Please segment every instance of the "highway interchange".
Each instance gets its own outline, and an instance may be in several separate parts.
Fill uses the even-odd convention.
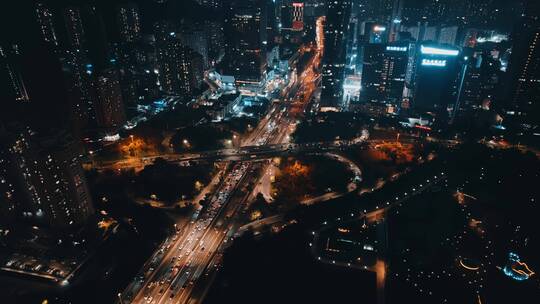
[[[202,301],[207,286],[197,286],[212,280],[201,280],[213,272],[219,261],[222,248],[232,237],[240,225],[237,217],[243,211],[253,187],[248,187],[253,181],[257,181],[265,170],[264,165],[254,159],[240,162],[231,162],[228,168],[218,173],[222,177],[220,182],[210,194],[204,207],[197,209],[190,222],[184,224],[178,223],[175,234],[167,238],[147,262],[123,292],[118,294],[118,303],[198,303]],[[282,97],[283,102],[272,104],[269,111],[249,137],[242,142],[242,147],[247,147],[247,153],[252,153],[257,146],[275,145],[289,148],[289,139],[295,127],[296,117],[291,110],[303,112],[314,94],[320,77],[315,68],[320,63],[320,55],[318,52],[310,61],[304,73],[299,78],[301,82],[286,89]],[[194,292],[200,289],[204,292]]]

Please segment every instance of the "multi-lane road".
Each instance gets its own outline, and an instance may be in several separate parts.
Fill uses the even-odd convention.
[[[201,281],[212,281],[210,280],[200,280],[213,271],[214,266],[218,265],[220,252],[223,246],[234,234],[240,223],[238,216],[244,208],[253,189],[252,182],[259,179],[261,172],[266,172],[259,162],[251,161],[233,162],[228,168],[218,174],[224,176],[203,207],[194,213],[190,222],[177,227],[177,231],[164,242],[139,272],[137,276],[119,296],[119,303],[199,303],[203,297],[193,291]],[[290,135],[294,130],[297,117],[292,110],[300,108],[304,111],[316,88],[315,80],[318,78],[315,67],[321,59],[317,53],[309,63],[306,71],[298,78],[299,82],[291,87],[283,98],[284,102],[272,104],[268,113],[261,121],[251,135],[242,142],[242,147],[254,147],[272,144],[277,145],[288,144]]]

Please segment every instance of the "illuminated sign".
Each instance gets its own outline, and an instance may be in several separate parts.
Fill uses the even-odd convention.
[[[374,32],[375,31],[379,32],[386,31],[386,27],[382,26],[374,26],[373,30],[374,28]]]
[[[397,51],[404,52],[408,50],[408,48],[406,47],[391,46],[387,46],[386,49],[388,51]]]
[[[446,66],[446,60],[439,60],[427,59],[423,59],[422,61],[422,65],[425,66],[429,66],[442,67]]]
[[[422,45],[421,48],[421,52],[422,54],[435,55],[455,56],[456,56],[460,53],[459,52],[458,50],[447,49],[443,49],[434,47],[427,47]]]

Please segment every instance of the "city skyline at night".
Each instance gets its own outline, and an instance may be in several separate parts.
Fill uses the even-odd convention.
[[[540,298],[540,235],[538,231],[540,161],[540,2],[533,0],[23,0],[0,4],[0,274],[2,303],[148,303],[374,303],[531,303]]]

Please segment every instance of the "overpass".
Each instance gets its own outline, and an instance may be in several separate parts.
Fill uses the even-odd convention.
[[[109,161],[101,161],[90,158],[87,164],[90,168],[101,170],[108,169],[117,169],[140,168],[153,163],[156,159],[161,158],[171,162],[200,161],[234,161],[255,160],[274,157],[275,156],[290,155],[302,153],[325,152],[341,150],[341,149],[366,143],[375,144],[384,142],[379,140],[367,140],[367,136],[363,136],[352,140],[341,140],[326,142],[300,143],[271,144],[256,146],[247,146],[235,149],[224,149],[207,151],[203,151],[196,153],[174,153],[164,154],[142,157],[136,157],[125,159]]]

